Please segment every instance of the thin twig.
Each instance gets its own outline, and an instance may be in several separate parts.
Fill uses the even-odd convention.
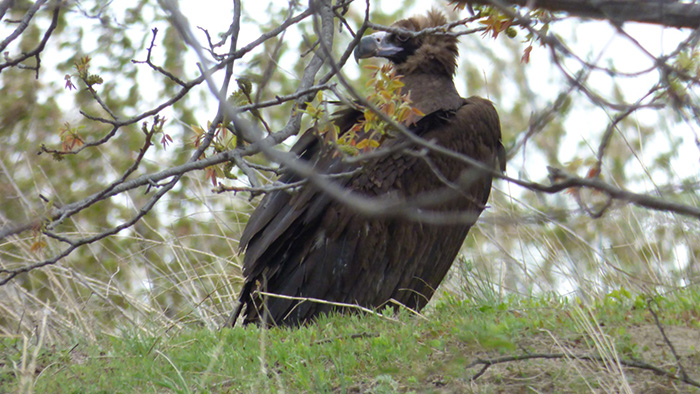
[[[526,354],[510,356],[506,356],[490,359],[478,359],[469,364],[465,369],[468,369],[482,364],[482,368],[467,380],[474,381],[483,375],[489,367],[498,364],[519,361],[537,359],[571,359],[585,361],[598,362],[605,361],[602,357],[595,355],[581,355],[558,353],[535,353],[531,354]],[[700,383],[694,381],[683,376],[679,376],[673,373],[642,361],[621,359],[620,364],[628,367],[642,369],[650,371],[658,375],[667,377],[700,388]]]
[[[661,334],[665,342],[671,351],[677,364],[680,371],[680,376],[684,382],[692,382],[698,387],[700,387],[700,383],[695,382],[689,378],[684,366],[680,359],[675,347],[666,334],[662,324],[660,322],[658,316],[652,307],[652,303],[655,303],[654,299],[650,298],[647,302],[648,309],[654,318],[655,323]]]
[[[311,345],[318,345],[348,339],[360,339],[380,337],[378,333],[368,333],[362,332],[364,333],[359,333],[347,335],[343,335],[332,338],[327,338],[314,341]]]
[[[388,320],[394,322],[400,322],[396,319],[360,305],[330,301],[322,299],[307,297],[300,297],[266,292],[258,290],[256,293],[263,296],[305,302],[309,302],[340,307],[354,309]]]

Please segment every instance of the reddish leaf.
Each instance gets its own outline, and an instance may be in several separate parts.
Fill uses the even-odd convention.
[[[160,141],[163,146],[164,149],[167,149],[168,144],[173,142],[172,138],[167,134],[163,134],[161,141]]]
[[[523,51],[523,55],[521,58],[521,63],[529,63],[530,59],[530,54],[533,48],[532,45],[530,45]]]
[[[590,168],[588,172],[587,173],[586,178],[593,178],[598,177],[598,176],[600,173],[600,168],[597,166],[593,166],[595,167]]]
[[[207,179],[211,179],[213,185],[216,186],[217,186],[217,177],[215,168],[211,167],[208,167],[206,170],[206,177]]]

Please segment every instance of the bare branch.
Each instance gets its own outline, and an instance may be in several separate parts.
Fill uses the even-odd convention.
[[[40,55],[53,32],[57,26],[60,9],[62,2],[56,0],[54,7],[51,23],[44,34],[42,39],[36,48],[4,63],[0,64],[0,72],[5,68],[15,66],[27,59],[32,57],[36,57],[36,65],[32,67],[28,66],[25,67],[36,71],[37,79],[40,67]],[[20,23],[20,26],[8,37],[0,45],[0,51],[4,50],[7,45],[25,30],[29,22],[34,16],[35,12],[48,0],[41,0],[36,2],[32,8],[27,13]]]
[[[596,355],[579,355],[559,353],[535,353],[531,354],[526,354],[510,356],[506,356],[490,359],[478,359],[474,361],[466,367],[468,369],[481,364],[482,368],[467,380],[474,381],[483,375],[489,367],[497,364],[518,361],[537,359],[570,359],[595,362],[605,361],[603,357]],[[650,371],[658,375],[667,377],[671,379],[683,382],[696,387],[700,387],[699,383],[684,376],[680,376],[650,364],[641,361],[621,359],[619,363],[627,367],[642,369]]]
[[[4,51],[7,46],[13,41],[19,37],[29,25],[29,23],[32,19],[36,13],[48,0],[39,0],[30,8],[24,16],[19,22],[17,28],[7,37],[0,43],[0,51]],[[7,6],[9,7],[9,3]],[[4,9],[3,12],[4,15]]]
[[[515,6],[546,9],[550,11],[563,11],[573,16],[597,19],[606,19],[617,22],[641,22],[679,28],[696,28],[700,26],[700,5],[695,3],[668,1],[609,0],[482,0],[460,0],[459,2],[465,4],[496,5]]]
[[[159,66],[152,63],[151,58],[153,49],[155,45],[155,40],[158,32],[158,28],[153,28],[151,33],[153,33],[151,42],[149,47],[147,51],[147,57],[145,61],[132,60],[132,63],[137,64],[142,64],[144,63],[150,66],[151,68],[165,76],[179,85],[185,87],[186,83],[182,81],[177,77],[168,71]]]
[[[680,360],[680,358],[673,344],[667,336],[663,327],[659,320],[657,313],[653,310],[652,303],[656,303],[652,297],[647,302],[648,309],[652,315],[657,326],[665,342],[671,351],[678,366],[680,373],[681,380],[690,384],[700,387],[700,383],[698,383],[690,379],[683,364]]]

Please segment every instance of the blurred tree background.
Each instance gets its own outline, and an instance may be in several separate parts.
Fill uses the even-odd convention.
[[[3,55],[0,68],[0,334],[15,335],[31,331],[46,318],[48,341],[123,330],[154,332],[193,325],[217,328],[228,318],[242,280],[236,241],[258,200],[245,187],[272,182],[276,176],[263,154],[251,155],[231,166],[226,159],[206,168],[184,168],[209,134],[213,139],[200,158],[246,147],[234,133],[218,126],[219,103],[201,72],[214,66],[211,82],[219,89],[231,74],[224,96],[237,106],[258,107],[240,115],[265,133],[286,130],[298,100],[312,100],[318,89],[295,95],[306,68],[319,47],[313,9],[305,2],[244,2],[240,8],[240,31],[234,50],[247,49],[226,64],[236,24],[235,1],[210,1],[205,11],[190,4],[180,4],[198,46],[187,44],[170,1],[4,1],[0,3],[0,38]],[[621,287],[642,292],[664,292],[698,283],[700,246],[697,209],[700,144],[698,137],[698,31],[647,24],[582,19],[568,14],[526,9],[474,6],[478,17],[454,31],[475,30],[461,37],[457,85],[463,96],[478,95],[491,99],[499,110],[505,143],[509,152],[508,177],[545,186],[561,179],[559,171],[637,193],[620,199],[590,188],[567,188],[552,194],[504,180],[496,181],[488,209],[466,240],[462,254],[441,290],[459,298],[496,301],[510,294],[554,293],[587,300]],[[430,4],[371,0],[370,21],[383,26],[435,6],[453,21],[471,17],[470,11],[440,0]],[[365,18],[365,2],[338,1],[332,50],[337,61],[345,52]],[[343,69],[344,76],[362,91],[370,71],[349,61]],[[320,88],[331,101],[344,91],[333,79]],[[219,183],[239,192],[214,192]],[[316,76],[318,80],[333,70],[326,64]],[[636,204],[643,197],[654,199],[647,207]],[[151,178],[130,188],[129,180]],[[654,203],[673,202],[686,210]],[[303,117],[301,131],[311,123]],[[293,137],[279,146],[289,147]],[[76,203],[91,201],[73,210]]]

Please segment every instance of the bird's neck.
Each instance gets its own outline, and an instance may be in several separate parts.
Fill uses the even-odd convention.
[[[462,104],[462,99],[456,89],[451,76],[419,73],[404,75],[402,81],[405,85],[402,89],[403,94],[411,92],[410,96],[413,107],[421,111],[426,115],[438,110],[457,110]]]

